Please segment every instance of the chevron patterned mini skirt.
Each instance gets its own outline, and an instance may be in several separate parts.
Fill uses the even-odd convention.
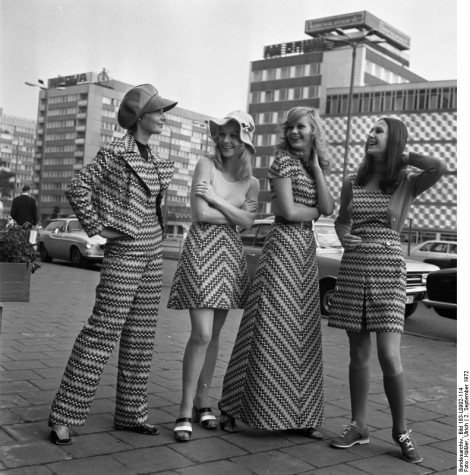
[[[388,222],[387,210],[390,196],[378,191],[370,191],[356,185],[353,189],[353,227],[350,234],[362,237],[362,244],[351,250],[344,251],[338,275],[335,291],[332,296],[328,326],[355,332],[365,331],[376,332],[392,332],[403,333],[406,298],[406,264],[398,232],[392,230]]]
[[[244,308],[248,297],[249,285],[249,278],[247,264],[240,237],[234,226],[203,223],[193,223],[188,233],[173,281],[167,306],[171,309],[210,308],[230,309]]]
[[[322,343],[316,242],[313,231],[275,222],[271,227],[266,239],[247,306],[243,316],[223,384],[223,391],[219,406],[221,410],[255,428],[269,430],[281,430],[319,427],[324,421],[324,409]]]

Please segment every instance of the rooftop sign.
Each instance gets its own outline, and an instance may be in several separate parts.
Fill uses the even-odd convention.
[[[338,28],[345,29],[354,29],[376,30],[378,36],[384,39],[395,47],[401,50],[406,50],[410,49],[410,37],[389,24],[383,21],[366,11],[362,11],[354,13],[334,16],[313,20],[307,20],[305,24],[305,33],[313,37],[320,36],[325,33],[330,33],[334,31]]]

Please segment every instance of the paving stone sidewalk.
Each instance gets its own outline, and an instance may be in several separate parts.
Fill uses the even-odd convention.
[[[383,390],[381,373],[375,354],[372,367],[369,412],[370,444],[343,450],[329,448],[329,442],[349,420],[348,347],[345,332],[328,328],[326,320],[322,320],[325,375],[326,420],[322,429],[326,440],[313,441],[295,433],[251,430],[242,425],[239,434],[228,434],[220,430],[207,431],[195,425],[192,442],[175,443],[172,431],[181,395],[181,371],[184,348],[189,334],[189,319],[187,311],[166,310],[169,288],[164,287],[149,387],[150,421],[161,426],[160,436],[154,437],[112,430],[117,362],[116,350],[105,368],[86,426],[72,429],[74,444],[59,448],[48,441],[49,431],[46,423],[51,402],[57,389],[75,337],[90,314],[100,269],[75,269],[66,264],[44,264],[32,277],[30,303],[0,303],[3,308],[0,339],[0,474],[16,475],[121,474],[247,475],[252,474],[287,475],[306,474],[329,475],[382,474],[455,474],[457,470],[456,443],[456,378],[457,356],[455,343],[404,334],[402,341],[402,357],[407,377],[406,403],[409,425],[422,448],[424,461],[416,466],[401,460],[399,448],[391,441],[391,418]],[[219,358],[212,392],[212,407],[217,408],[224,372],[228,362],[242,312],[232,310],[222,333]]]

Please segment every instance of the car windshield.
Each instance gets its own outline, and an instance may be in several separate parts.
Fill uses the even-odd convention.
[[[79,231],[83,230],[83,229],[79,221],[78,220],[76,221],[70,221],[69,224],[68,228],[69,232]]]
[[[342,247],[335,230],[334,226],[326,226],[315,224],[315,231],[318,243],[322,248],[335,248],[337,249]]]

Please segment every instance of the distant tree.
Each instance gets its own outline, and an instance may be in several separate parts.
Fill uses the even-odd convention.
[[[14,186],[15,185],[11,182],[11,178],[15,177],[14,173],[5,171],[6,170],[0,170],[0,190],[1,190],[4,197],[11,197]]]

